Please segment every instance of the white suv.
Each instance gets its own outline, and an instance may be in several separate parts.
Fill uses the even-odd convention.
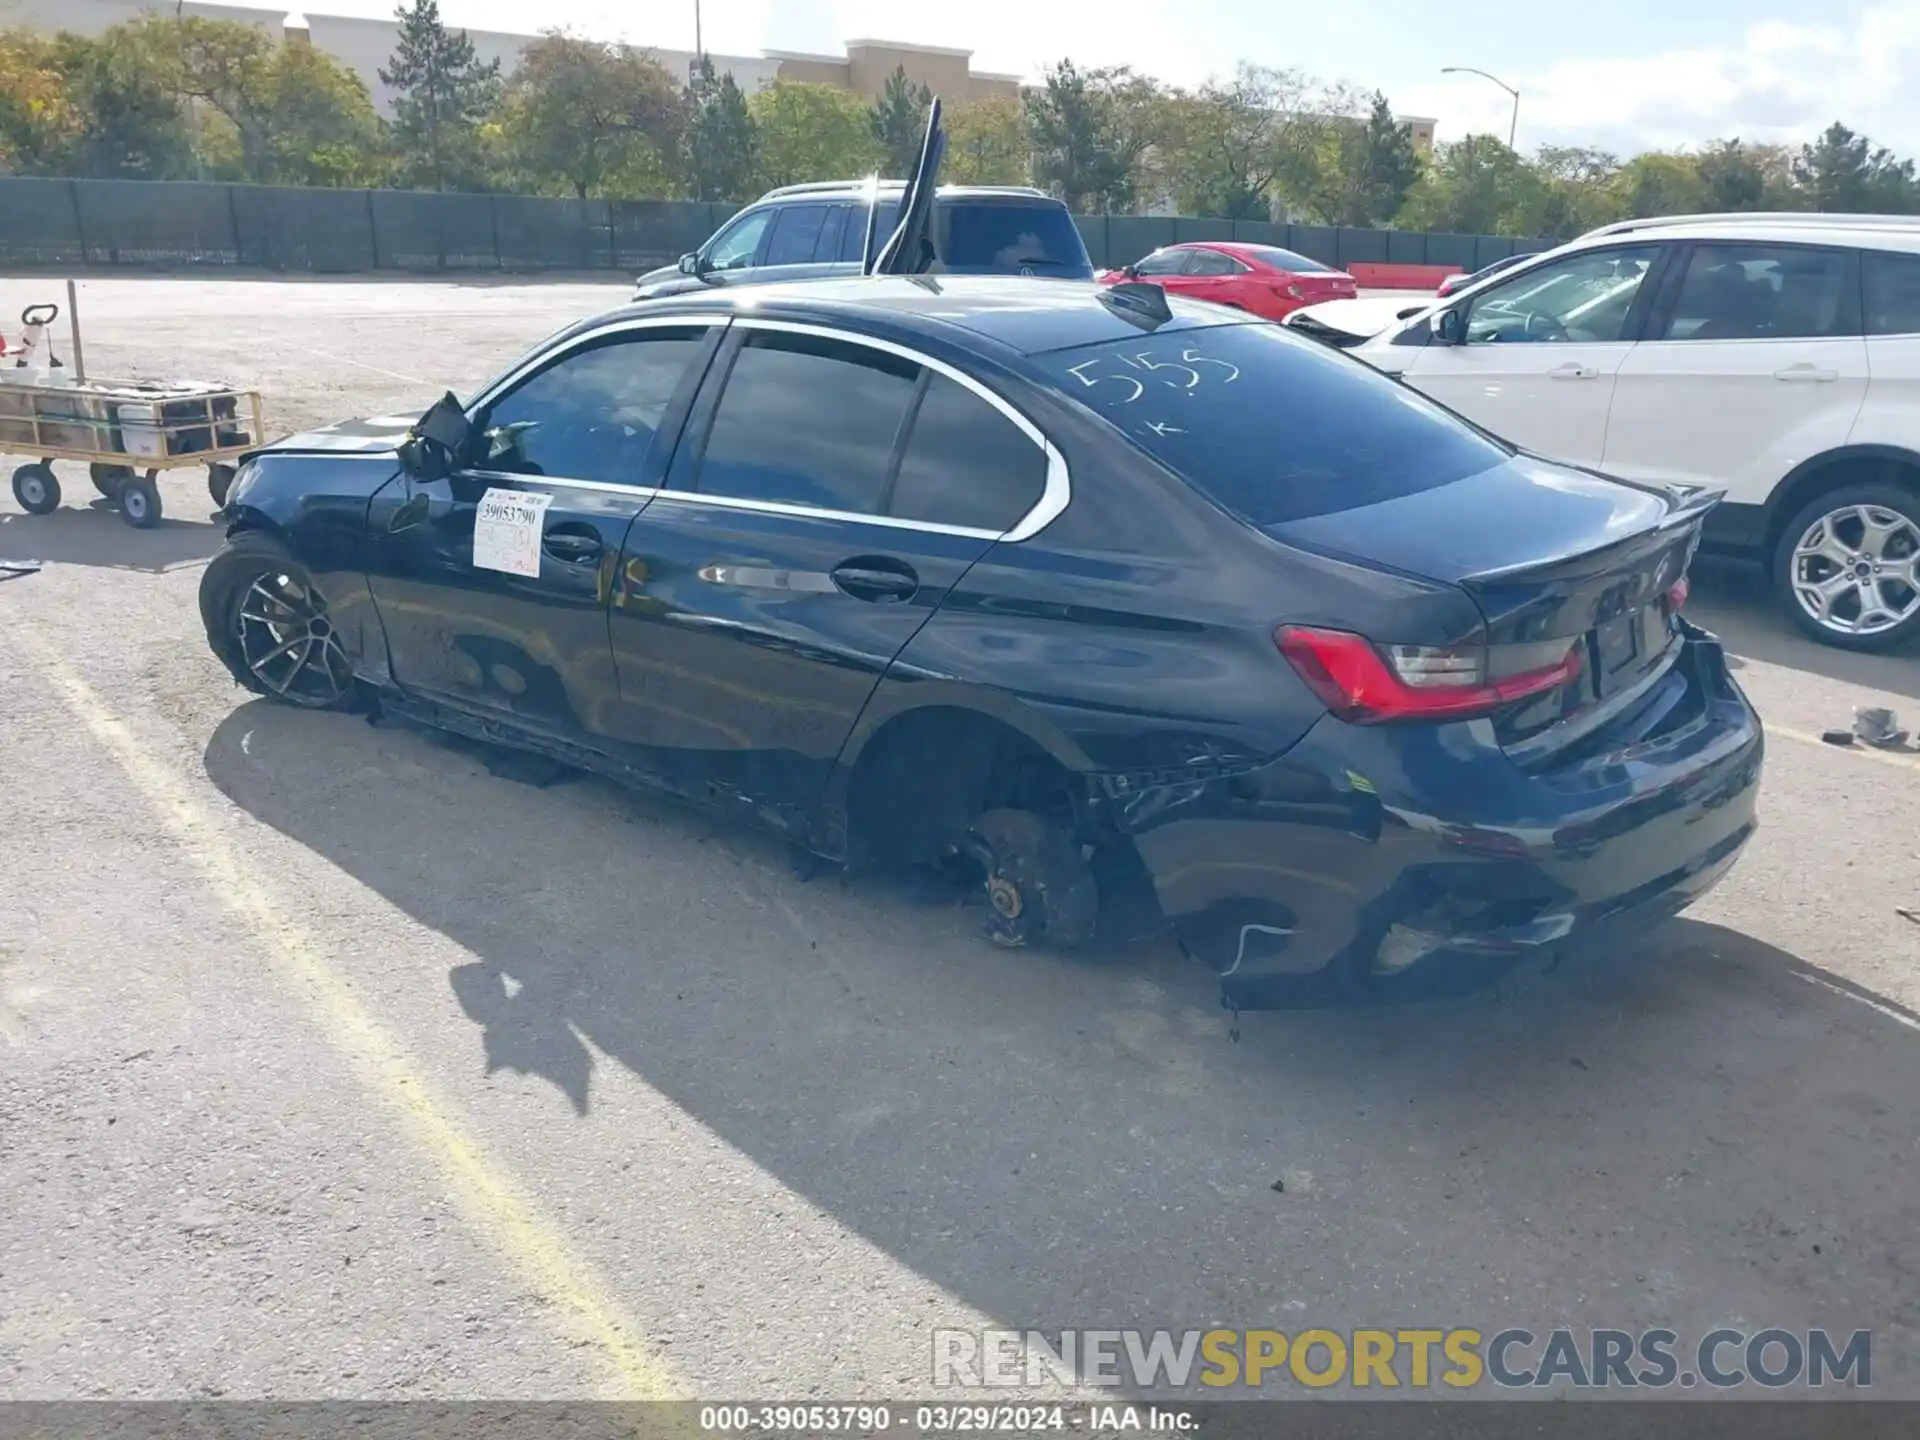
[[[1920,217],[1748,214],[1671,217],[1611,225],[1472,286],[1349,351],[1524,449],[1630,480],[1702,484],[1725,490],[1727,499],[1710,515],[1704,545],[1760,558],[1793,620],[1825,643],[1852,649],[1885,649],[1920,635]]]

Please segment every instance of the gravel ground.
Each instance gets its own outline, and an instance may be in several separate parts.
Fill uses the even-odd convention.
[[[1920,905],[1920,760],[1825,749],[1813,737],[1869,702],[1920,720],[1920,669],[1912,658],[1852,658],[1801,642],[1731,573],[1701,576],[1694,613],[1725,636],[1772,734],[1760,837],[1718,892],[1630,952],[1515,979],[1475,999],[1395,1012],[1248,1016],[1234,1045],[1204,977],[1158,945],[1073,962],[990,950],[951,904],[881,884],[799,883],[776,846],[594,782],[531,790],[422,735],[267,707],[233,688],[204,648],[193,593],[217,538],[198,474],[163,481],[171,519],[146,533],[87,503],[85,473],[66,466],[68,508],[38,519],[0,498],[0,555],[49,561],[41,575],[0,583],[0,784],[10,836],[0,898],[0,1398],[924,1395],[934,1326],[1604,1326],[1872,1328],[1875,1392],[1919,1396],[1920,927],[1895,907]],[[351,414],[420,408],[444,387],[468,388],[567,320],[622,298],[621,285],[98,279],[82,287],[90,370],[258,385],[277,431]],[[0,316],[54,288],[0,281]]]

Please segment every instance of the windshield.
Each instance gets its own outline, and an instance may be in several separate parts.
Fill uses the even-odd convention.
[[[980,202],[959,199],[943,205],[937,249],[944,267],[951,272],[981,271],[1016,274],[1024,268],[1046,275],[1091,275],[1091,262],[1079,232],[1067,210],[1053,205]]]
[[[1233,324],[1063,350],[1034,357],[1059,387],[1101,415],[1224,509],[1262,527],[1366,506],[1451,483],[1506,462],[1510,453],[1437,405],[1370,367],[1274,325]]]

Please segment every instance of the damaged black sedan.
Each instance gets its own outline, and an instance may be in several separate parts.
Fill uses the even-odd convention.
[[[1577,940],[1648,924],[1695,900],[1727,872],[1754,829],[1762,732],[1713,638],[1683,618],[1687,571],[1710,498],[1630,486],[1519,454],[1353,360],[1227,309],[1060,282],[883,276],[655,300],[573,325],[463,404],[291,438],[247,459],[224,510],[229,532],[200,589],[209,645],[242,686],[298,706],[379,708],[730,810],[831,863],[971,865],[999,940],[1071,946],[1097,941],[1132,898],[1217,972],[1236,1006],[1414,995]]]

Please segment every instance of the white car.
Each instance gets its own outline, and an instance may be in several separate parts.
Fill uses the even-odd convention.
[[[1807,633],[1831,645],[1860,650],[1889,648],[1920,635],[1920,217],[1745,214],[1660,218],[1611,225],[1387,325],[1371,338],[1344,348],[1524,449],[1625,479],[1714,487],[1727,497],[1708,519],[1705,546],[1762,560],[1789,614]],[[1311,314],[1296,327],[1313,334]]]

